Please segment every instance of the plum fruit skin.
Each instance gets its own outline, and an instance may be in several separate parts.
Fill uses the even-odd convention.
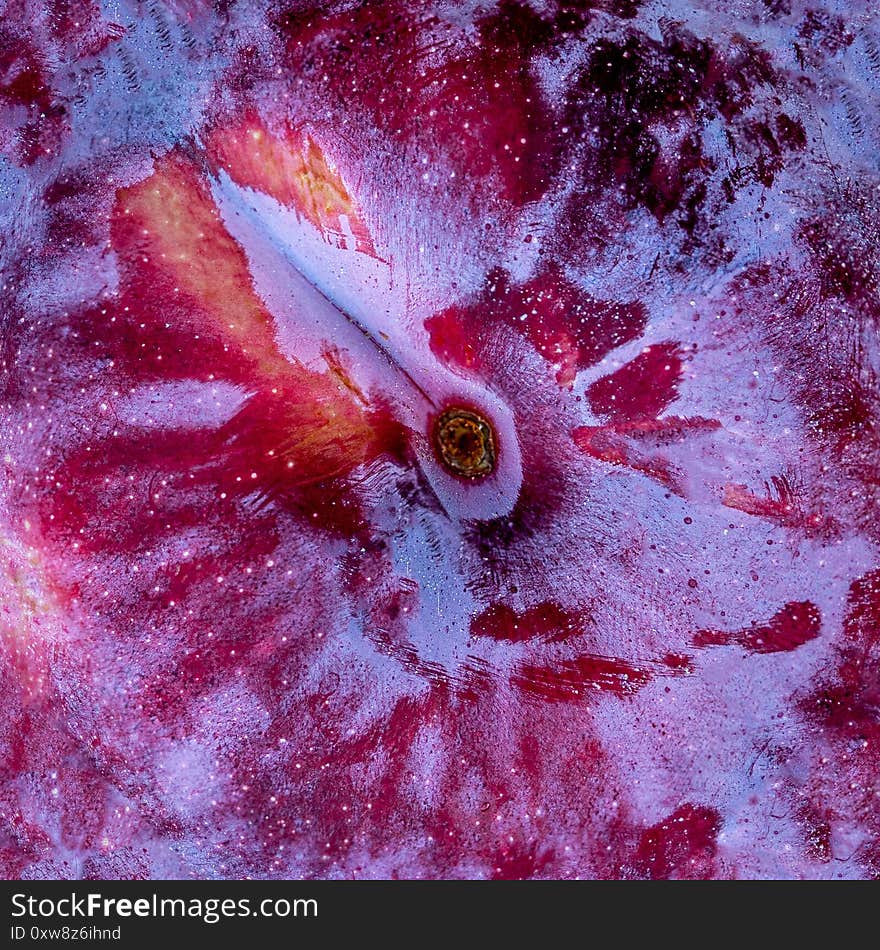
[[[0,488],[0,867],[7,878],[321,877],[856,878],[880,875],[880,436],[879,17],[868,2],[403,3],[125,2],[113,15],[95,0],[5,3],[0,31],[0,398],[4,475]],[[466,482],[444,473],[430,445],[431,419],[449,404],[478,410],[497,433],[498,465],[488,478]]]

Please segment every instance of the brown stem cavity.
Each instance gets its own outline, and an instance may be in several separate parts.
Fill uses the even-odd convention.
[[[497,455],[495,434],[491,425],[484,417],[472,410],[453,406],[441,413],[435,421],[433,437],[436,453],[443,464],[451,473],[465,478],[476,479],[490,475],[495,469]]]

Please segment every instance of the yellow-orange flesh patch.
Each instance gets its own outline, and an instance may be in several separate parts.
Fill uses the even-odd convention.
[[[310,482],[347,472],[378,451],[375,418],[334,373],[318,374],[282,354],[276,342],[274,319],[255,292],[245,254],[226,229],[198,168],[180,155],[172,155],[157,163],[155,173],[143,182],[119,192],[112,233],[121,271],[128,276],[129,289],[141,297],[153,292],[158,299],[140,302],[148,319],[161,321],[162,297],[184,295],[193,304],[186,312],[194,330],[192,344],[197,355],[201,337],[222,340],[223,350],[237,354],[249,369],[246,382],[251,389],[279,397],[287,430],[279,449],[302,481]]]
[[[281,132],[272,131],[255,115],[251,114],[238,122],[216,128],[207,136],[206,147],[215,168],[225,170],[236,184],[265,193],[296,212],[315,227],[326,240],[343,248],[349,247],[349,231],[354,240],[354,249],[376,257],[372,240],[355,201],[341,174],[314,139],[305,131],[285,124]]]

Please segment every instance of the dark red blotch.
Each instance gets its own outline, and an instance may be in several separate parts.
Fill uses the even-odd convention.
[[[765,654],[791,651],[818,637],[821,629],[821,615],[819,609],[810,602],[788,602],[765,623],[755,625],[735,631],[700,630],[694,638],[695,646],[702,647],[736,644],[745,648],[748,652]]]
[[[616,423],[647,417],[655,417],[677,398],[678,386],[683,374],[681,351],[677,343],[662,343],[647,348],[638,356],[613,373],[594,382],[588,389],[588,396],[593,412]]]
[[[662,821],[646,829],[641,835],[632,860],[632,869],[638,877],[650,879],[685,879],[696,880],[714,878],[716,874],[717,839],[722,823],[718,810],[707,806],[688,803],[681,806]]]

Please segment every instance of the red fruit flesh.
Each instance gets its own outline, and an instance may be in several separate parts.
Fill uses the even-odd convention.
[[[444,5],[389,2],[295,4],[123,4],[116,24],[95,5],[20,2],[8,6],[0,33],[0,444],[0,684],[0,868],[7,877],[860,878],[880,875],[880,653],[880,431],[875,111],[880,24],[869,4],[771,4],[745,17],[721,4],[633,3]],[[472,478],[445,462],[435,423],[454,410],[476,414],[492,437],[493,463]],[[474,445],[452,446],[471,465]]]

